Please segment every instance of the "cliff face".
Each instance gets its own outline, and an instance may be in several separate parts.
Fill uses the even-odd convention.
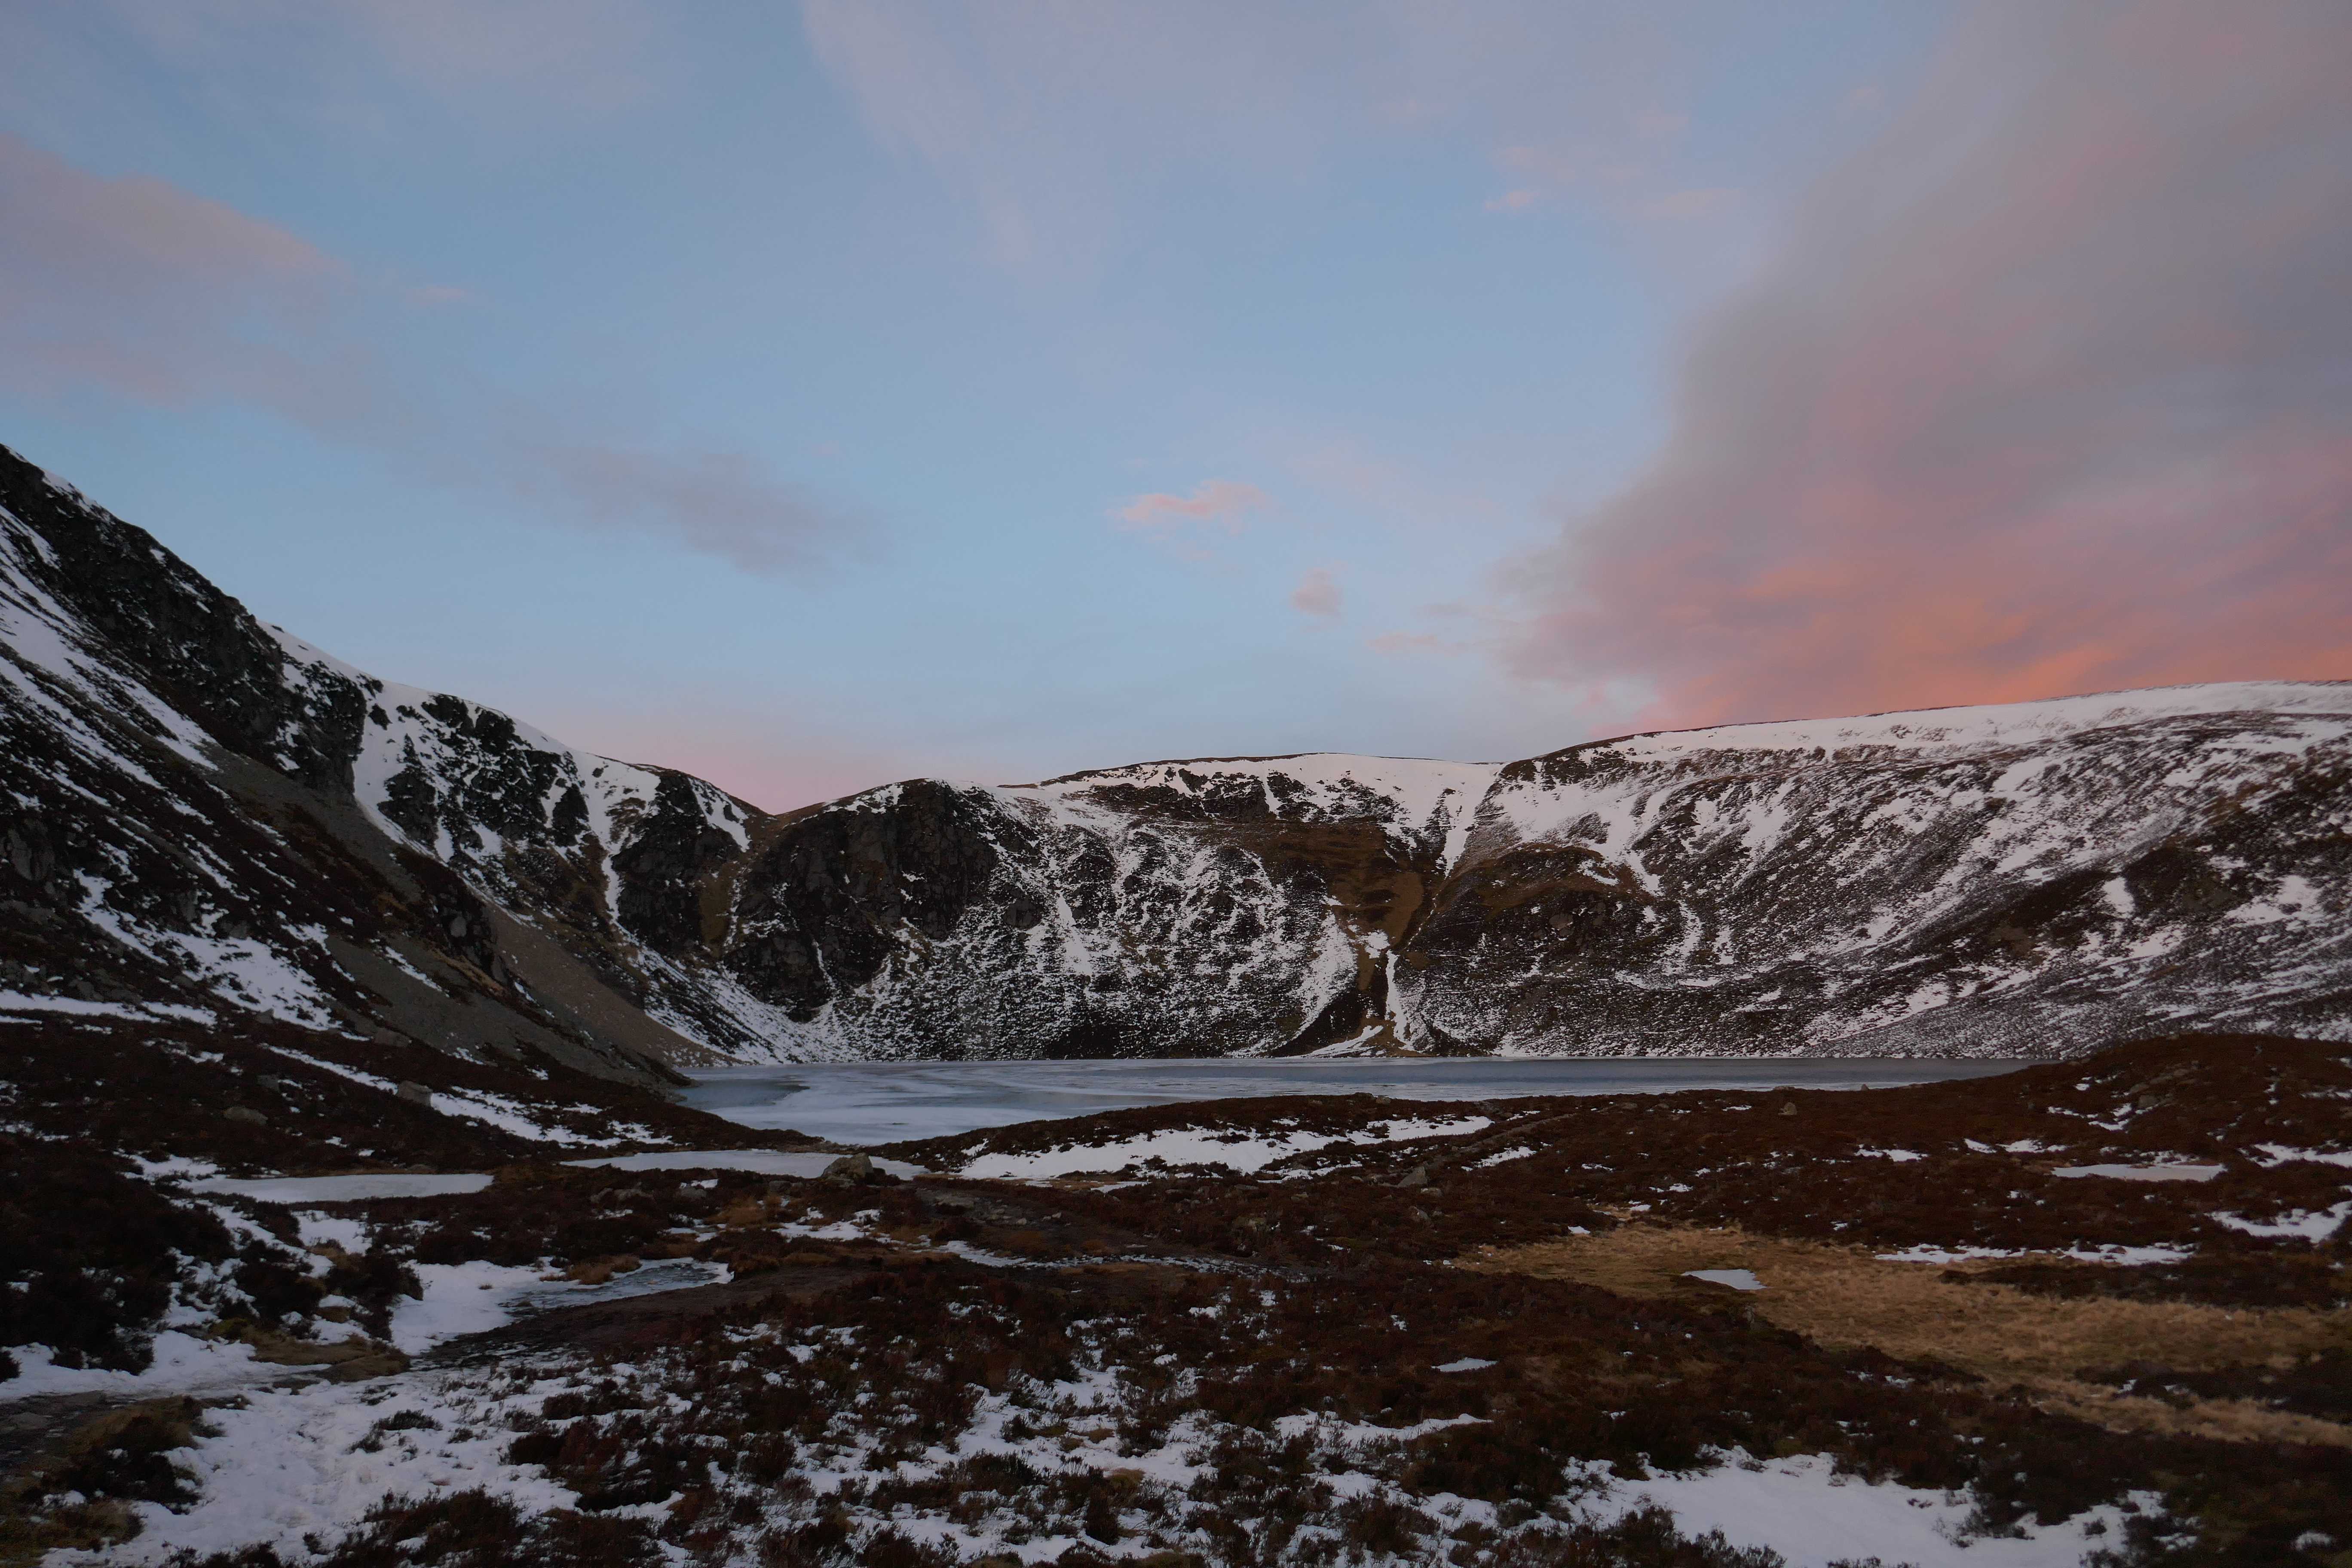
[[[698,779],[587,754],[478,704],[382,682],[252,617],[150,539],[12,456],[0,453],[1,987],[26,1004],[229,1009],[493,1053],[551,1051],[610,1074],[646,1074],[648,1058],[1202,1055],[1306,1051],[2072,1054],[2126,1035],[2200,1026],[2352,1038],[2352,683],[2225,684],[1852,720],[1628,737],[1499,766],[1328,755],[1151,763],[1013,787],[917,780],[783,816],[767,816]]]

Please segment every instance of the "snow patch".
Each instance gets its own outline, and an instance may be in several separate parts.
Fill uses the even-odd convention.
[[[1591,1510],[1605,1524],[1650,1503],[1670,1510],[1686,1535],[1719,1531],[1736,1546],[1771,1548],[1785,1556],[1790,1568],[1826,1568],[1832,1561],[1876,1559],[1924,1568],[2076,1568],[2092,1548],[2121,1540],[2127,1515],[2114,1506],[2096,1508],[2049,1528],[2022,1527],[2020,1538],[1972,1534],[1966,1526],[1973,1506],[1965,1494],[1868,1483],[1838,1473],[1828,1457],[1808,1455],[1760,1463],[1736,1449],[1717,1469],[1633,1481],[1616,1479],[1607,1462],[1580,1468],[1587,1478],[1609,1479],[1605,1501]],[[2152,1510],[2161,1500],[2153,1494],[2135,1494],[2135,1507]]]
[[[2331,1238],[2352,1214],[2352,1201],[2347,1201],[2323,1211],[2294,1210],[2274,1222],[2255,1222],[2235,1214],[2217,1213],[2210,1216],[2222,1225],[2243,1233],[2264,1237],[2295,1237],[2319,1242]]]
[[[2098,1163],[2053,1169],[2049,1173],[2061,1178],[2097,1177],[2140,1182],[2159,1182],[2177,1181],[2207,1182],[2221,1174],[2226,1167],[2222,1165],[2185,1163],[2159,1163],[2145,1164]]]
[[[1473,1134],[1492,1124],[1488,1117],[1475,1116],[1447,1121],[1400,1119],[1389,1122],[1383,1133],[1368,1128],[1350,1134],[1325,1134],[1293,1131],[1265,1134],[1192,1129],[1169,1129],[1097,1146],[1082,1146],[1034,1152],[991,1152],[971,1159],[961,1167],[961,1175],[976,1178],[1041,1178],[1090,1172],[1118,1171],[1129,1164],[1156,1159],[1168,1165],[1222,1164],[1239,1173],[1253,1173],[1287,1157],[1343,1143],[1364,1144]]]

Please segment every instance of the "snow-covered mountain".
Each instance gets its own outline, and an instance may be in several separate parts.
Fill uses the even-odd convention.
[[[0,1008],[197,1009],[400,1036],[473,1052],[559,1051],[606,1073],[645,1073],[646,1058],[1203,1055],[1309,1051],[2076,1053],[2131,1033],[2202,1026],[2352,1038],[2352,682],[2210,685],[2005,706],[1628,737],[1502,766],[1331,755],[1162,762],[1010,787],[919,780],[773,816],[686,774],[592,756],[464,699],[389,685],[254,619],[146,535],[0,451]]]
[[[1505,768],[1480,806],[1465,852],[1416,938],[1398,1012],[1431,1032],[1512,1050],[1637,1050],[1668,1040],[1699,1048],[2064,1055],[2179,1022],[2345,1037],[2352,1008],[2352,683],[2221,683],[2014,704],[1637,736],[1570,749]]]

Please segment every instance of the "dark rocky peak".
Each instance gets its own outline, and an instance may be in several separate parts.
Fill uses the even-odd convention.
[[[0,1013],[184,1023],[233,1034],[274,1019],[296,1030],[403,1051],[418,1045],[480,1059],[530,1059],[644,1079],[651,1073],[639,1052],[649,1039],[692,1048],[611,997],[628,1043],[531,987],[562,984],[579,966],[551,946],[527,984],[507,945],[502,890],[457,861],[414,849],[356,795],[368,780],[363,759],[391,688],[255,619],[150,539],[8,453],[0,457]],[[433,705],[478,748],[499,752],[502,721],[448,698]],[[520,791],[477,789],[472,801],[506,822]],[[598,982],[582,971],[573,1001],[595,1013]]]
[[[0,531],[5,531],[8,556],[0,590],[18,627],[10,640],[20,661],[37,661],[40,644],[47,643],[65,658],[81,655],[83,677],[117,682],[108,696],[122,700],[140,688],[161,703],[132,702],[132,710],[160,708],[190,720],[214,743],[268,764],[312,787],[348,787],[364,702],[348,681],[288,682],[286,658],[277,640],[242,607],[142,531],[120,520],[5,447],[0,448]],[[76,672],[52,667],[49,678],[73,679]]]

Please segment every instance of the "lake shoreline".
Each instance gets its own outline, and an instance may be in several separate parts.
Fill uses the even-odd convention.
[[[1192,1058],[816,1063],[689,1070],[685,1104],[751,1128],[792,1130],[840,1144],[880,1144],[916,1141],[1033,1121],[1057,1120],[1150,1106],[1300,1095],[1375,1094],[1400,1100],[1445,1102],[1551,1096],[1721,1090],[1760,1093],[1781,1089],[1860,1090],[1997,1076],[2033,1065],[2021,1058]]]

